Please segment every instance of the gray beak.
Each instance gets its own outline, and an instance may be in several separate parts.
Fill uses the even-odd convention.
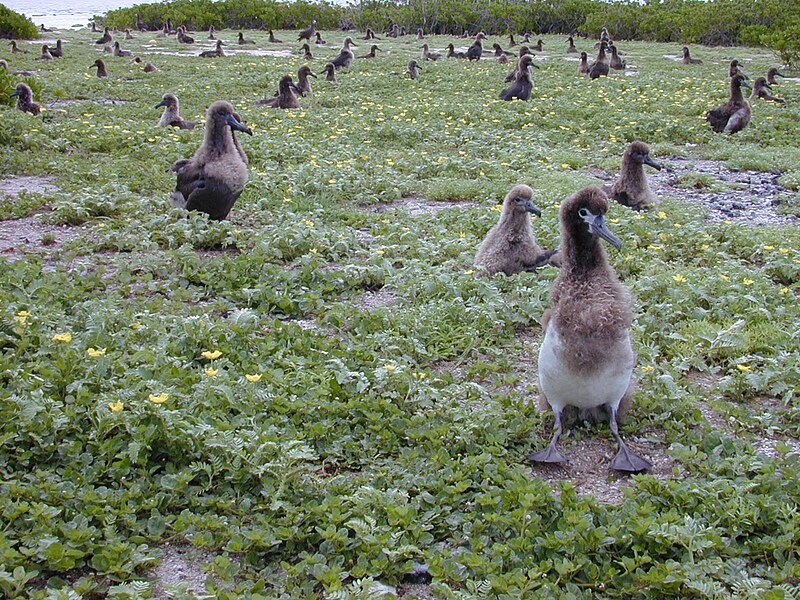
[[[520,198],[524,201],[524,206],[527,212],[535,215],[541,218],[542,212],[540,208],[533,204],[532,200],[528,198]]]
[[[643,162],[658,170],[662,170],[662,166],[653,159],[648,155],[644,155]]]
[[[17,97],[22,95],[22,92],[19,90],[15,90],[8,95],[11,97]]]
[[[162,100],[162,101],[155,105],[154,109],[155,108],[163,107],[167,105],[167,101],[166,100]]]
[[[614,234],[610,230],[606,224],[603,215],[594,215],[590,212],[586,217],[582,217],[584,221],[588,224],[591,233],[604,239],[614,246],[618,250],[620,250],[623,242]]]
[[[247,127],[240,122],[235,116],[230,114],[225,116],[225,119],[232,129],[240,131],[248,134],[252,136],[253,135],[252,130]]]

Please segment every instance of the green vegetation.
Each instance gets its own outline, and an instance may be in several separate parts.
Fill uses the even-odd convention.
[[[38,30],[31,20],[20,14],[11,10],[4,5],[0,3],[0,38],[23,39],[33,39],[38,37]]]
[[[205,552],[206,590],[216,598],[389,598],[388,586],[401,587],[416,563],[427,563],[434,582],[422,591],[436,598],[785,598],[800,596],[800,398],[800,305],[800,232],[795,224],[763,227],[707,219],[703,207],[677,198],[725,188],[697,170],[667,186],[660,208],[641,214],[613,204],[608,220],[625,245],[610,260],[637,298],[633,336],[639,357],[637,402],[623,430],[626,440],[657,463],[656,472],[619,481],[605,469],[614,447],[607,426],[575,428],[561,448],[577,462],[588,441],[602,447],[594,472],[530,469],[523,457],[550,439],[551,416],[535,410],[537,351],[554,268],[512,277],[476,278],[470,261],[497,216],[496,206],[514,183],[531,184],[544,215],[534,223],[542,245],[558,245],[558,205],[565,196],[615,170],[629,141],[643,138],[666,168],[681,159],[717,160],[729,168],[776,172],[795,189],[800,178],[800,88],[791,80],[779,86],[788,106],[755,102],[751,126],[734,137],[713,134],[702,116],[727,96],[727,62],[735,55],[753,78],[775,63],[764,50],[691,48],[704,64],[690,67],[664,56],[680,54],[677,44],[635,42],[620,45],[635,72],[590,82],[564,56],[565,36],[546,35],[530,103],[497,100],[508,67],[492,60],[427,62],[419,80],[400,75],[421,45],[408,38],[380,41],[381,59],[358,61],[334,83],[313,79],[314,93],[294,112],[254,106],[302,63],[293,43],[273,47],[293,54],[260,56],[238,50],[235,29],[220,32],[230,56],[213,61],[177,54],[188,47],[148,32],[122,44],[162,69],[149,75],[127,59],[108,57],[109,79],[92,77],[96,33],[63,33],[66,58],[45,63],[2,50],[12,69],[37,69],[38,99],[49,104],[40,118],[2,107],[0,178],[50,175],[57,190],[0,201],[0,241],[16,236],[15,250],[0,253],[0,594],[10,598],[152,598],[151,573],[168,547],[185,545]],[[230,99],[255,136],[241,139],[250,160],[250,180],[226,223],[171,207],[172,162],[196,151],[204,132],[160,129],[155,105],[167,90],[177,93],[185,118],[198,119],[214,99]],[[340,46],[345,32],[325,31],[328,48],[315,48],[314,71]],[[269,48],[264,31],[247,31],[259,48]],[[170,590],[177,599],[192,597],[185,584]],[[427,40],[439,51],[456,37]]]

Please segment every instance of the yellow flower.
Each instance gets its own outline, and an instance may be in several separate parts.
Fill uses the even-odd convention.
[[[661,219],[665,219],[667,218],[667,214],[663,211],[659,211],[657,214],[657,216]]]
[[[423,372],[414,372],[412,375],[415,379],[422,380],[426,379],[429,376],[425,373]]]
[[[650,372],[654,370],[654,367],[651,365],[646,365],[641,368],[642,372],[646,372],[644,373]]]
[[[52,338],[53,341],[62,342],[68,343],[72,341],[72,334],[68,332],[64,332],[66,333],[61,333],[55,334]]]
[[[681,274],[678,274],[673,276],[673,280],[674,280],[679,283],[684,282],[687,280],[686,277]]]
[[[736,366],[739,371],[744,372],[748,372],[752,370],[752,367],[749,366],[745,364],[737,364]]]
[[[474,273],[474,270],[470,269],[469,269],[465,271],[464,272],[465,275],[470,275]]]
[[[789,290],[788,288],[784,287],[780,289],[780,293],[781,295],[785,295],[788,294]]]
[[[728,282],[730,279],[730,277],[725,275],[720,275],[720,279],[726,282]]]
[[[17,313],[14,318],[14,321],[20,324],[26,324],[27,320],[32,314],[28,311],[22,310]]]
[[[218,358],[222,356],[222,352],[218,350],[213,350],[215,351],[205,351],[201,353],[201,356],[209,360],[213,360]]]
[[[309,249],[309,253],[313,254],[317,254],[318,253],[318,249],[315,247]]]
[[[788,248],[781,247],[780,249],[779,247],[779,252],[782,254],[786,254],[790,251],[789,250]]]
[[[151,394],[148,397],[149,400],[154,403],[159,404],[166,402],[169,397],[169,393],[162,393],[157,395]]]
[[[106,354],[106,348],[102,348],[96,349],[92,347],[88,347],[90,348],[87,348],[87,353],[90,357],[94,358],[102,356]]]
[[[245,378],[250,382],[257,382],[261,380],[262,378],[262,374],[258,373],[260,374],[245,374]]]
[[[386,252],[383,250],[378,250],[377,249],[376,254],[381,256]]]
[[[496,212],[501,212],[502,210],[502,205],[495,205],[490,208],[491,211]]]
[[[397,366],[393,364],[389,363],[388,363],[384,365],[384,369],[391,372],[397,369]]]
[[[205,374],[210,377],[215,377],[218,373],[218,369],[208,368],[205,369]]]
[[[769,251],[774,249],[774,246],[770,245],[766,245],[762,247],[764,248],[762,249],[767,250]]]
[[[123,410],[124,406],[124,403],[120,401],[116,401],[118,402],[110,403],[108,405],[109,409],[113,412],[117,413]]]
[[[754,281],[748,278],[745,278],[742,283],[747,286],[753,285]]]
[[[137,322],[132,323],[130,326],[130,328],[134,330],[138,330],[141,326],[141,323],[137,321]]]

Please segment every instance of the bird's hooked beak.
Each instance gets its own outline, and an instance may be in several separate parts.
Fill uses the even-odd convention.
[[[745,87],[751,90],[753,89],[752,86],[743,79],[739,82],[740,87]]]
[[[11,97],[15,97],[22,96],[22,93],[24,93],[20,90],[16,90],[12,92],[11,92],[9,96]]]
[[[318,78],[314,73],[309,71],[308,74],[310,76],[315,77],[313,78]]]
[[[613,233],[609,229],[605,222],[603,215],[596,215],[583,208],[579,214],[582,219],[588,224],[589,230],[592,234],[600,236],[614,246],[618,250],[620,250],[623,242]]]
[[[157,108],[167,106],[167,101],[166,99],[162,99],[159,103],[154,106],[154,108]]]
[[[662,166],[652,158],[649,154],[645,154],[643,158],[643,162],[654,168],[658,170],[662,170]]]
[[[771,85],[765,82],[764,87],[770,90],[771,91],[773,91],[773,89]]]
[[[225,115],[225,121],[229,124],[232,129],[237,130],[252,136],[253,134],[252,130],[244,125],[232,114]]]
[[[304,93],[302,89],[297,86],[296,84],[292,83],[290,85],[292,89],[301,94],[303,94]]]
[[[521,201],[524,207],[527,212],[535,215],[538,217],[542,217],[542,210],[533,203],[531,198],[518,197],[517,200]]]

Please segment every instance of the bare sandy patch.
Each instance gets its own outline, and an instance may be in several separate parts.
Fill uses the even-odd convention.
[[[410,196],[386,203],[381,203],[374,205],[369,208],[372,212],[383,212],[387,210],[399,208],[404,208],[413,216],[426,215],[435,214],[443,210],[456,208],[473,207],[479,206],[478,203],[471,201],[437,201],[415,196]]]
[[[203,568],[212,558],[210,554],[201,551],[189,545],[168,545],[162,547],[163,553],[161,563],[150,573],[154,580],[153,591],[153,596],[160,600],[167,600],[174,596],[167,589],[181,585],[189,592],[199,597],[207,596],[205,585],[207,575]]]

